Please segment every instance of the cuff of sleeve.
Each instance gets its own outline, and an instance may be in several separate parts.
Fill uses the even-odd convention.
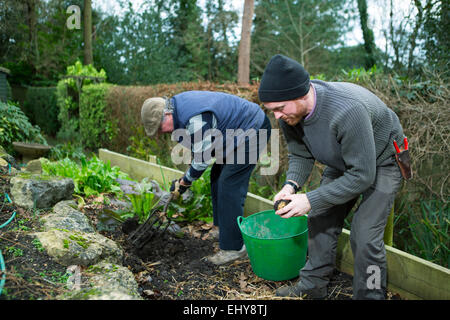
[[[190,180],[188,176],[188,174],[187,174],[183,176],[182,179],[183,180],[185,184],[190,184],[188,185],[192,184],[193,180],[194,182],[194,179]]]
[[[313,216],[319,214],[333,205],[323,200],[323,198],[320,194],[319,188],[312,191],[306,193],[306,195],[310,203],[311,209],[311,214],[309,215]]]

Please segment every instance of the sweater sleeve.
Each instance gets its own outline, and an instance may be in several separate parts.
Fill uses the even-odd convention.
[[[313,215],[332,206],[345,203],[356,197],[368,188],[374,182],[376,174],[376,154],[374,136],[370,117],[365,107],[361,106],[352,108],[352,109],[338,118],[336,123],[337,141],[340,143],[342,155],[346,169],[342,176],[325,185],[322,185],[318,188],[306,194],[311,205]]]
[[[296,181],[300,188],[301,188],[308,178],[314,165],[315,160],[302,140],[304,135],[303,130],[299,127],[293,127],[288,125],[280,119],[278,119],[279,125],[282,130],[287,143],[288,153],[288,161],[289,167],[286,175],[286,179]]]
[[[205,159],[204,154],[211,154],[212,142],[212,137],[208,130],[216,128],[218,122],[212,112],[206,112],[195,116],[190,119],[186,128],[191,136],[191,142],[192,140],[191,150],[193,158],[190,166],[183,177],[183,178],[187,183],[191,183],[199,178],[211,163],[212,159]]]

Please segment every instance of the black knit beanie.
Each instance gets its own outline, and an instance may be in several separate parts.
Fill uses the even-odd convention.
[[[277,55],[273,56],[267,65],[261,80],[258,92],[259,100],[262,102],[273,102],[293,100],[304,96],[308,93],[310,86],[310,78],[309,74],[299,62],[280,54]]]

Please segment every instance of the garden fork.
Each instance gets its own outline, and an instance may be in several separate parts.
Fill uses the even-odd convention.
[[[152,239],[155,234],[162,235],[167,229],[171,225],[171,220],[166,214],[169,203],[177,196],[173,193],[171,193],[169,198],[165,204],[163,208],[162,212],[158,212],[157,208],[153,209],[146,221],[133,232],[131,234],[128,239],[133,246],[138,249],[142,248]]]

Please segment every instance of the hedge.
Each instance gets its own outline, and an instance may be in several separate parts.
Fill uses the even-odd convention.
[[[24,112],[34,125],[38,125],[44,133],[53,136],[58,132],[60,125],[58,118],[59,106],[58,108],[56,93],[56,87],[28,87],[23,108]]]

